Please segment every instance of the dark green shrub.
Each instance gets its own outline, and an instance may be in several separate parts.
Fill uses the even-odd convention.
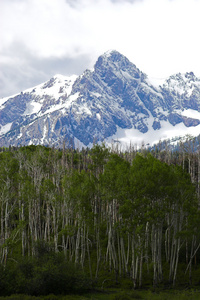
[[[139,299],[143,299],[143,298],[140,294],[135,291],[130,291],[132,292],[122,292],[118,294],[114,297],[114,300],[126,300]]]
[[[36,296],[53,294],[57,295],[73,293],[80,293],[85,291],[90,288],[90,281],[83,272],[80,266],[66,261],[63,255],[57,254],[52,254],[43,256],[43,261],[40,256],[40,258],[23,258],[18,262],[12,262],[8,264],[5,269],[2,268],[0,275],[0,294],[3,295],[20,294],[35,295]]]

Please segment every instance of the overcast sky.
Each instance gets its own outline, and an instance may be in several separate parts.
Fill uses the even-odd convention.
[[[178,72],[192,71],[200,78],[200,0],[0,0],[0,98],[14,94],[45,81],[57,74],[70,75],[75,74],[79,75],[87,68],[92,68],[99,55],[111,49],[118,50],[150,77],[163,78]]]

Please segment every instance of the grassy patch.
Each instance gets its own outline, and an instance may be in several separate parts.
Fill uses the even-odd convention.
[[[134,299],[153,300],[192,300],[200,300],[200,290],[189,290],[179,291],[175,290],[159,291],[159,290],[154,292],[150,290],[135,290],[137,291],[129,290],[124,290],[116,289],[112,290],[106,289],[106,290],[84,295],[69,295],[61,296],[57,295],[39,296],[38,297],[25,295],[15,295],[4,297],[0,297],[0,300],[130,300]]]

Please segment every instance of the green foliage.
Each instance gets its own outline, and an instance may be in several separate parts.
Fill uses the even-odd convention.
[[[101,174],[101,184],[103,189],[105,201],[108,201],[113,199],[117,199],[120,203],[125,199],[129,197],[130,183],[129,184],[130,168],[130,164],[122,158],[120,157],[116,154],[111,154],[107,163],[105,166],[103,174]]]
[[[104,146],[106,145],[99,146],[101,145],[94,145],[90,152],[89,157],[91,158],[92,162],[89,166],[90,169],[97,174],[103,170],[103,167],[106,163],[107,158],[108,160],[109,154],[109,150]]]
[[[58,150],[40,146],[30,146],[0,153],[0,294],[8,295],[14,293],[25,293],[33,295],[61,294],[86,291],[93,281],[93,285],[116,286],[133,287],[137,287],[143,284],[150,285],[156,277],[157,281],[168,284],[170,275],[179,285],[184,277],[185,284],[189,282],[188,273],[191,281],[192,271],[197,274],[199,268],[200,214],[196,192],[199,187],[198,182],[194,183],[198,175],[198,159],[194,160],[193,183],[190,175],[179,165],[172,163],[168,164],[143,151],[143,154],[129,153],[124,154],[112,152],[103,145],[95,145],[91,150],[77,151],[70,149]],[[134,297],[129,293],[115,296],[120,299]],[[191,170],[191,158],[186,169]],[[165,158],[166,152],[159,156]]]
[[[115,300],[124,300],[139,299],[145,299],[136,291],[124,291],[119,293],[112,299]]]
[[[56,253],[46,254],[42,253],[42,256],[35,258],[23,258],[19,261],[12,261],[7,264],[6,268],[1,270],[1,288],[0,290],[1,294],[8,295],[12,293],[23,294],[35,295],[35,296],[39,295],[58,294],[81,293],[89,290],[91,285],[90,282],[81,269],[79,265],[75,266],[74,264],[67,262],[62,254],[54,254]]]

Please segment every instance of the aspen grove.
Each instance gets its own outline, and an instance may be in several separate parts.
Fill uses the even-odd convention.
[[[0,262],[1,266],[0,289],[1,294],[21,293],[37,294],[35,287],[36,283],[40,294],[61,293],[69,280],[73,275],[80,288],[125,284],[132,288],[137,288],[163,285],[174,286],[182,284],[197,284],[193,274],[200,271],[200,232],[199,187],[200,161],[199,153],[184,150],[177,152],[137,150],[131,148],[124,152],[95,144],[92,149],[75,150],[70,148],[57,149],[40,146],[30,146],[17,148],[1,149],[0,156]],[[6,278],[11,278],[12,270],[17,274],[11,287],[5,284]],[[38,287],[44,276],[48,278],[49,285],[44,289]],[[49,260],[54,269],[54,274],[50,274]],[[68,290],[77,284],[73,281]],[[57,270],[58,265],[63,268]]]

